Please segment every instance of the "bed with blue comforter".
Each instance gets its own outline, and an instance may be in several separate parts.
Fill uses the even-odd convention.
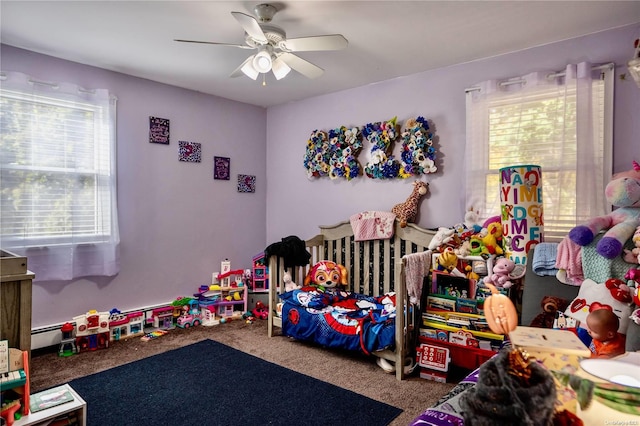
[[[396,299],[394,292],[375,297],[346,291],[330,290],[325,291],[321,288],[308,286],[281,294],[282,305],[282,334],[300,340],[314,342],[322,346],[362,352],[366,354],[393,347],[395,340]]]

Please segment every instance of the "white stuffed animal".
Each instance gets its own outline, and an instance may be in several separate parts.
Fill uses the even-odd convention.
[[[283,281],[285,285],[285,289],[287,292],[290,291],[301,288],[300,286],[296,285],[296,283],[292,281],[292,278],[289,272],[285,272],[284,276],[283,277]]]
[[[428,248],[433,251],[445,244],[449,242],[454,238],[453,235],[455,233],[455,229],[440,227],[430,242]]]

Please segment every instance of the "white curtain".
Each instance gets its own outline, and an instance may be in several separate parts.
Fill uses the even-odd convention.
[[[2,207],[0,243],[3,249],[27,257],[28,269],[35,272],[35,281],[68,280],[90,276],[113,276],[119,272],[119,233],[117,216],[116,169],[116,98],[104,89],[85,89],[73,84],[41,81],[19,72],[2,72],[0,90],[2,126],[0,138],[1,155],[0,159]]]
[[[604,187],[611,177],[611,134],[613,83],[613,66],[592,67],[589,63],[569,64],[563,73],[537,72],[505,81],[485,81],[467,90],[466,164],[466,202],[480,211],[480,215],[485,218],[501,214],[497,173],[499,168],[520,164],[537,164],[542,168],[545,239],[549,241],[559,240],[574,226],[592,217],[604,214],[610,209],[604,196]]]

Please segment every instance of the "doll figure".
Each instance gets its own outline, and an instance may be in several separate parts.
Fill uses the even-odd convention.
[[[618,318],[610,309],[597,309],[588,314],[586,321],[589,335],[592,337],[592,343],[590,347],[592,353],[591,358],[611,358],[625,353],[625,336],[617,331],[620,323]]]

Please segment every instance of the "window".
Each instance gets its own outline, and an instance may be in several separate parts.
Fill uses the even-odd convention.
[[[613,90],[613,64],[597,67],[584,63],[568,66],[565,73],[536,73],[499,83],[494,81],[481,83],[478,87],[467,90],[467,126],[466,193],[468,202],[485,218],[500,214],[499,169],[513,165],[532,164],[541,166],[542,180],[544,241],[559,241],[575,226],[595,216],[604,214],[610,209],[604,196],[604,188],[611,177]]]
[[[2,247],[28,257],[29,268],[36,273],[36,279],[71,279],[79,276],[96,275],[114,275],[117,271],[117,246],[119,242],[116,203],[115,146],[115,101],[106,90],[86,90],[70,84],[38,82],[21,73],[6,73],[0,89],[0,150],[1,154],[0,221]]]

